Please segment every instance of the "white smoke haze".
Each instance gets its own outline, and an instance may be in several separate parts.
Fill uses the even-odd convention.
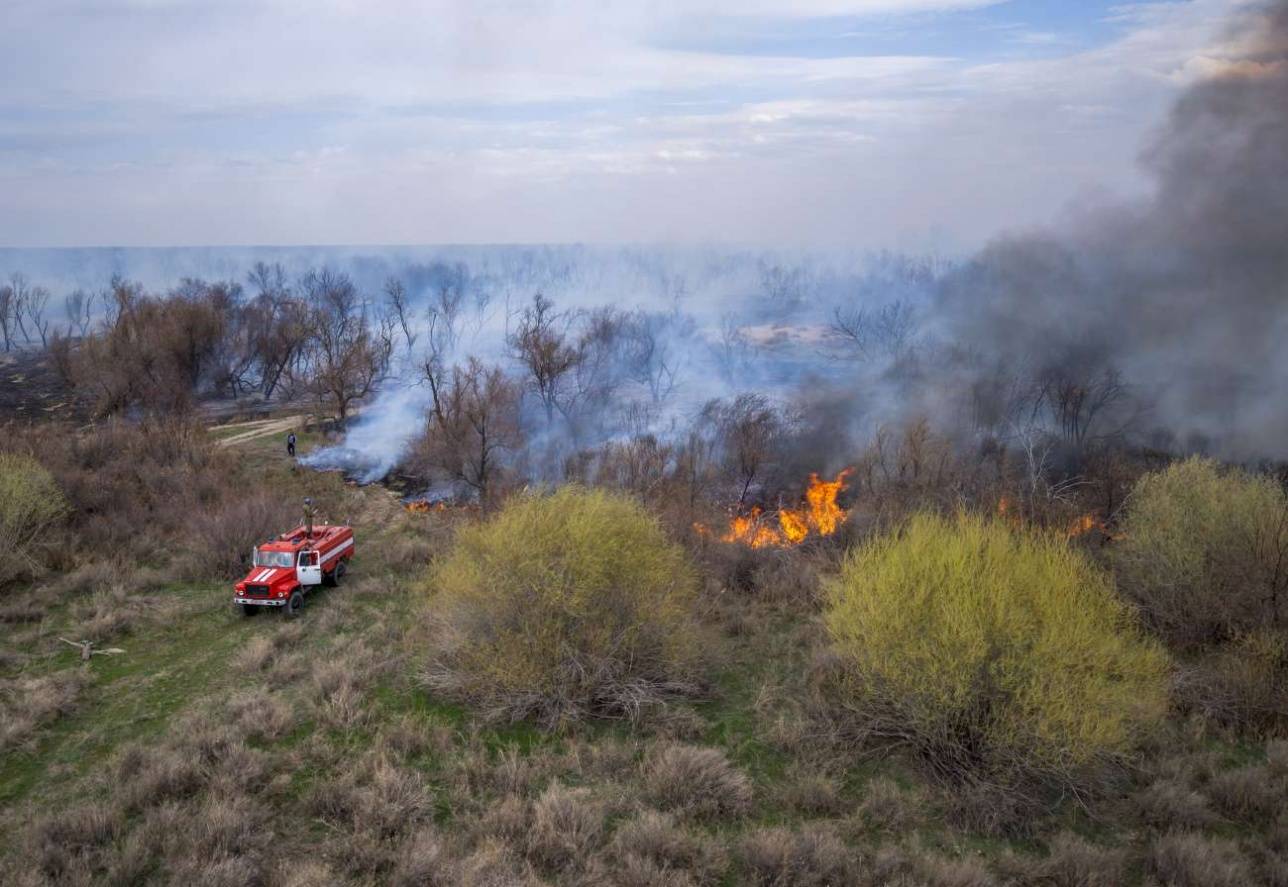
[[[603,308],[632,313],[654,348],[644,370],[619,353],[600,357],[613,384],[606,402],[580,415],[538,416],[527,402],[524,467],[533,477],[557,480],[565,459],[576,452],[642,435],[681,440],[710,401],[758,392],[794,415],[806,470],[833,470],[880,426],[924,417],[960,444],[1012,439],[1035,421],[1034,391],[1044,391],[1045,423],[1076,446],[1108,437],[1171,451],[1203,451],[1238,460],[1287,459],[1288,321],[1288,1],[1216,4],[1232,16],[1228,36],[1176,74],[1186,85],[1168,116],[1156,125],[1139,158],[1147,186],[1139,197],[1085,201],[1059,224],[1001,234],[974,255],[908,254],[853,250],[740,247],[726,245],[322,247],[0,250],[0,263],[54,290],[97,289],[117,273],[161,292],[184,277],[241,280],[254,262],[281,263],[292,280],[319,266],[348,274],[374,305],[389,277],[405,285],[416,344],[398,351],[390,378],[351,424],[342,443],[311,456],[311,465],[340,467],[369,482],[394,471],[426,421],[428,398],[420,370],[431,351],[448,367],[476,357],[520,379],[522,370],[506,343],[522,312],[538,294],[550,300],[573,338]],[[457,300],[449,322],[429,313],[447,287]],[[1051,414],[1052,391],[1078,405],[1074,418]]]
[[[614,378],[611,402],[598,415],[567,422],[531,420],[526,445],[527,468],[539,478],[557,481],[562,461],[575,451],[648,434],[667,441],[683,438],[708,402],[754,391],[785,407],[800,399],[808,386],[850,393],[857,379],[868,375],[832,329],[837,311],[896,302],[918,310],[933,297],[933,269],[946,264],[891,255],[817,255],[688,248],[501,247],[469,250],[469,262],[449,250],[427,264],[404,265],[394,274],[408,286],[417,345],[398,354],[392,380],[350,425],[343,444],[311,454],[306,464],[342,469],[365,483],[382,478],[397,466],[408,445],[424,428],[431,398],[421,373],[434,332],[436,352],[449,366],[475,357],[523,376],[506,342],[521,311],[539,294],[551,300],[573,339],[592,312],[609,307],[643,318],[652,338],[652,371],[643,378],[624,367],[603,370]],[[445,274],[463,282],[460,313],[449,331],[432,327],[426,315]],[[375,256],[363,256],[348,263],[354,269],[380,263]],[[868,396],[894,397],[874,378]],[[842,437],[857,429],[862,414],[849,410],[853,425]]]
[[[631,421],[601,423],[590,439],[571,440],[562,451],[632,434],[661,434],[689,427],[704,402],[748,391],[763,392],[786,406],[816,397],[844,415],[843,439],[863,438],[879,424],[922,415],[957,436],[1014,434],[1035,382],[1079,405],[1064,434],[1078,446],[1105,434],[1174,451],[1205,451],[1241,461],[1288,458],[1288,357],[1288,72],[1288,2],[1277,0],[1245,11],[1232,22],[1226,57],[1210,60],[1151,138],[1141,157],[1154,191],[1139,201],[1086,207],[1066,228],[1000,238],[976,256],[955,262],[863,257],[756,255],[724,251],[552,251],[533,265],[506,253],[482,264],[478,282],[505,294],[507,323],[516,298],[542,291],[561,307],[587,309],[604,304],[669,316],[659,340],[675,360],[676,374],[664,400],[623,387],[618,404],[639,407]],[[415,398],[400,390],[375,403],[349,440],[379,440],[378,471],[394,464],[397,441],[415,434]],[[480,323],[472,348],[491,357],[504,357],[505,328]],[[879,338],[881,311],[892,311],[896,329],[873,343],[843,336],[849,319]]]

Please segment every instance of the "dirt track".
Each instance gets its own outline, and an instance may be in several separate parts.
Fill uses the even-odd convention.
[[[246,422],[212,426],[209,430],[214,432],[237,428],[245,429],[236,434],[218,440],[218,446],[227,447],[239,445],[271,435],[287,433],[290,429],[304,427],[309,417],[300,415],[275,419],[257,420]]]

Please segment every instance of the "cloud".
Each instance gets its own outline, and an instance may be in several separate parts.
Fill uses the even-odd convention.
[[[1035,57],[987,57],[882,45],[881,51],[751,53],[734,44],[716,49],[680,50],[663,37],[718,21],[809,22],[816,40],[871,22],[983,8],[989,0],[691,0],[654,3],[406,0],[23,0],[9,5],[0,39],[0,181],[16,211],[0,217],[0,243],[328,242],[684,238],[824,238],[873,245],[894,231],[945,225],[967,246],[998,225],[1025,224],[1095,180],[1117,188],[1132,180],[1135,144],[1201,59],[1222,57],[1211,32],[1231,0],[1144,4],[1118,14],[1119,37],[1088,49]]]

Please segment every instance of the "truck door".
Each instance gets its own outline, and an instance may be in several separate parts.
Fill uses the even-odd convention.
[[[301,551],[299,555],[297,570],[297,580],[301,586],[316,586],[322,584],[322,570],[319,558],[319,551]]]

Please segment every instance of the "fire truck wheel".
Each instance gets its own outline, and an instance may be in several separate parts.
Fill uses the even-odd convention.
[[[259,607],[248,604],[241,604],[237,606],[240,610],[242,616],[247,617],[252,617],[257,615],[259,611]]]
[[[342,559],[336,566],[333,572],[329,575],[325,574],[323,578],[324,585],[330,587],[334,587],[338,586],[347,569],[345,563]]]
[[[304,601],[302,592],[297,588],[291,594],[284,609],[286,618],[294,618],[298,616],[302,609]]]

